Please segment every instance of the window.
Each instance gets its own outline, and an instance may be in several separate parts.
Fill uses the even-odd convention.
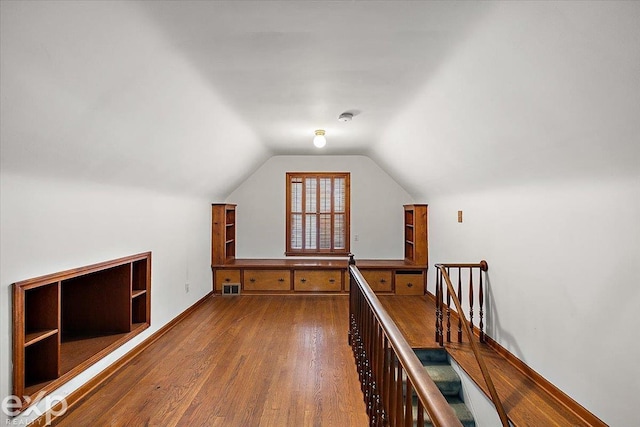
[[[286,206],[286,238],[287,244],[286,255],[347,255],[349,251],[350,185],[350,173],[286,173]]]

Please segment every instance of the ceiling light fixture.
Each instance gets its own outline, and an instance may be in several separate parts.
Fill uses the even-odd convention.
[[[313,144],[318,148],[323,148],[326,144],[325,131],[323,130],[316,130],[315,132],[315,136],[313,140]]]

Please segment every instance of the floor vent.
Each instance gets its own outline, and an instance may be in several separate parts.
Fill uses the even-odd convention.
[[[234,283],[230,284],[224,284],[222,290],[222,295],[239,295],[240,293],[240,284],[238,283]]]

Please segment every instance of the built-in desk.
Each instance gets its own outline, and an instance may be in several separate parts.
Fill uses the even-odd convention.
[[[223,264],[212,265],[214,292],[221,293],[224,288],[234,284],[238,285],[238,292],[249,294],[280,293],[284,294],[301,293],[349,293],[348,260],[324,259],[233,259]],[[375,292],[403,295],[424,295],[426,287],[426,266],[418,266],[404,260],[356,260],[356,264],[369,284]]]

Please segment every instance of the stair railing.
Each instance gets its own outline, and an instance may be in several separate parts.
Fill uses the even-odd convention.
[[[452,299],[457,312],[458,322],[458,342],[462,342],[462,330],[466,334],[470,345],[502,424],[505,427],[509,426],[508,419],[501,401],[497,393],[489,372],[476,342],[473,337],[474,282],[474,272],[478,272],[479,318],[478,335],[481,342],[485,339],[483,318],[484,314],[484,304],[483,273],[488,270],[488,264],[484,260],[477,264],[436,264],[436,340],[442,347],[444,339],[443,311],[445,311],[447,328],[446,332],[447,342],[451,342],[451,301]],[[468,269],[469,285],[468,294],[469,298],[470,322],[466,318],[460,300],[463,294],[462,275]],[[449,274],[452,270],[457,272],[458,293],[455,291]],[[443,282],[447,288],[445,305],[444,301]]]
[[[365,403],[371,426],[403,426],[424,425],[426,411],[434,426],[462,426],[454,412],[424,368],[414,352],[355,265],[349,265],[350,283],[350,319],[349,342],[353,350]],[[417,397],[417,410],[414,418],[413,397],[414,393]]]

